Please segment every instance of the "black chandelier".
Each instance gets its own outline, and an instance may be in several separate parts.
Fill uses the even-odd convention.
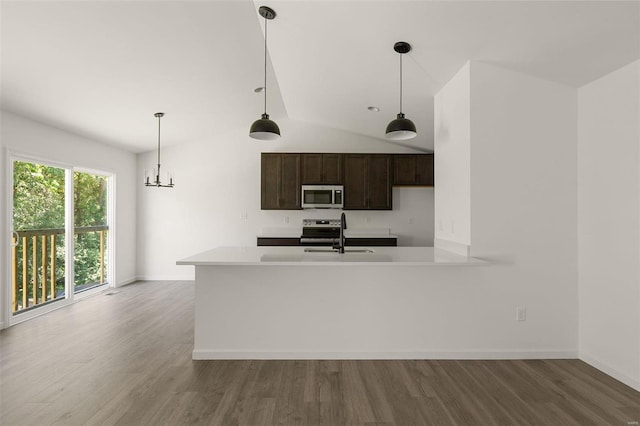
[[[169,184],[162,184],[160,178],[160,166],[161,168],[160,159],[160,123],[161,119],[165,114],[161,112],[158,112],[153,115],[158,118],[158,137],[157,160],[157,169],[154,169],[153,174],[155,176],[154,181],[150,181],[150,179],[147,173],[145,173],[145,186],[150,187],[166,187],[170,188],[174,187],[173,176],[169,174]]]

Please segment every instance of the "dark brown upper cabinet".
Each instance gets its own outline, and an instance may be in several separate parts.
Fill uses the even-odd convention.
[[[306,153],[301,155],[302,167],[301,173],[302,177],[302,184],[343,184],[343,179],[342,154],[324,153]]]
[[[392,179],[393,175],[392,164],[393,155],[385,154],[344,154],[344,186],[345,200],[344,209],[357,210],[392,210]]]
[[[288,210],[301,209],[300,153],[262,153],[261,158],[261,209],[266,210],[272,209],[279,210]]]
[[[393,184],[405,186],[434,186],[434,158],[433,154],[394,154],[394,177]]]

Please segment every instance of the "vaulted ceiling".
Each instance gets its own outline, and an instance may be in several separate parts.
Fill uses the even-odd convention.
[[[399,89],[399,58],[392,45],[399,40],[410,42],[414,49],[404,57],[404,112],[417,124],[419,135],[408,143],[419,150],[433,148],[433,96],[467,60],[484,61],[577,88],[640,57],[640,2],[631,1],[569,1],[565,2],[509,1],[271,1],[267,3],[248,1],[2,1],[1,6],[1,82],[2,108],[78,134],[136,152],[153,151],[156,141],[154,112],[163,111],[163,146],[212,139],[239,128],[247,128],[262,113],[262,95],[253,91],[263,84],[263,20],[256,11],[265,4],[276,10],[277,18],[269,23],[268,111],[273,119],[286,117],[383,139],[385,126],[398,113]],[[367,111],[368,106],[380,107],[380,112]]]

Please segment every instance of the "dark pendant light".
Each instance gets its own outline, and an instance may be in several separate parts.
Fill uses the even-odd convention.
[[[160,120],[165,114],[161,112],[158,112],[153,115],[158,118],[158,138],[157,161],[157,169],[154,169],[154,181],[150,181],[149,175],[145,172],[145,186],[152,187],[167,187],[171,188],[174,187],[173,178],[171,174],[169,174],[169,184],[162,184],[160,178],[160,124]]]
[[[267,70],[267,21],[275,18],[276,14],[274,10],[265,6],[261,6],[259,9],[259,13],[265,20],[265,38],[264,61],[264,112],[260,119],[256,120],[251,126],[249,136],[255,139],[264,140],[273,140],[280,137],[280,130],[277,124],[272,120],[270,120],[266,110],[267,88],[266,82],[267,78],[266,74]]]
[[[411,46],[409,43],[400,41],[400,42],[395,43],[394,48],[395,51],[400,54],[400,111],[396,119],[395,119],[389,123],[386,129],[386,138],[392,140],[406,140],[417,136],[415,124],[411,120],[407,119],[402,111],[402,55],[409,52],[411,50]]]

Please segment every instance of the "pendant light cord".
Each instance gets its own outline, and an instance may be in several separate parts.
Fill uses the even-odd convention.
[[[265,20],[265,34],[264,57],[264,114],[268,113],[267,112],[267,57],[267,26],[268,20],[265,16],[264,22]]]
[[[158,175],[159,177],[160,159],[160,123],[161,117],[158,117],[158,157]]]
[[[402,67],[402,54],[398,55],[400,56],[400,114],[402,114],[402,98],[403,90]]]

